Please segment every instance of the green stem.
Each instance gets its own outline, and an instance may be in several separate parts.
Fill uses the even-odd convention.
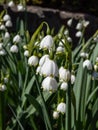
[[[5,117],[5,111],[3,110],[5,110],[4,106],[5,108],[4,96],[5,92],[0,91],[0,130],[4,130],[5,129],[4,125],[5,127],[4,123],[5,125],[5,119],[4,121]]]

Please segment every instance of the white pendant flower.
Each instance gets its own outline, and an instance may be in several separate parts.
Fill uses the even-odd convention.
[[[54,63],[56,62],[47,58],[41,68],[41,74],[45,76],[50,76],[57,77],[58,75],[58,67],[56,63]]]
[[[83,28],[83,24],[80,22],[79,22],[76,27],[77,30],[81,30]]]
[[[75,75],[72,74],[71,77],[71,84],[74,84],[75,82]]]
[[[42,66],[46,60],[48,57],[49,59],[49,55],[45,55],[41,57],[39,61],[39,65]]]
[[[24,51],[24,56],[29,57],[29,51],[27,50]]]
[[[82,36],[82,32],[80,31],[79,30],[76,34],[76,37],[81,37]]]
[[[9,1],[8,3],[8,7],[14,7],[15,5],[13,1]]]
[[[9,39],[10,37],[10,36],[9,32],[5,32],[5,37],[4,35],[5,39]]]
[[[60,87],[60,89],[66,91],[68,88],[68,83],[67,82],[63,82]]]
[[[24,11],[25,9],[24,5],[20,3],[20,4],[17,5],[17,10],[20,11]]]
[[[51,35],[48,35],[44,37],[40,43],[40,48],[42,49],[46,49],[50,50],[53,46],[53,39]]]
[[[4,21],[12,20],[11,19],[10,15],[6,14],[5,14],[3,18]]]
[[[10,52],[14,53],[18,53],[18,46],[16,45],[12,45],[10,49]]]
[[[53,113],[53,117],[54,119],[58,119],[59,117],[59,112],[55,111]]]
[[[59,104],[58,103],[57,110],[57,111],[63,114],[66,112],[66,104],[62,102]]]
[[[57,46],[56,53],[63,53],[64,51],[64,47],[60,46],[58,48]]]
[[[2,56],[6,55],[6,53],[5,49],[1,49],[0,52],[1,57]]]
[[[5,26],[8,27],[12,27],[12,23],[11,20],[7,20],[9,21],[6,21]]]
[[[86,59],[83,63],[83,68],[87,67],[88,70],[92,70],[92,65],[91,61],[87,59],[87,61]]]
[[[82,52],[81,51],[80,57],[84,58],[88,58],[88,53]]]
[[[0,25],[0,30],[5,30],[6,29],[5,25],[1,24],[3,25]]]
[[[65,67],[61,67],[59,70],[59,75],[60,81],[65,81],[66,82],[70,80],[71,76],[70,71],[69,70],[64,68]]]
[[[73,19],[72,18],[68,20],[67,23],[68,26],[71,27]]]
[[[54,79],[56,78],[50,77],[49,76],[45,78],[42,82],[42,87],[44,91],[52,91],[53,92],[57,90],[58,86],[57,81]]]
[[[13,42],[17,43],[21,42],[21,39],[20,35],[17,34],[15,37],[14,35]]]
[[[4,84],[0,84],[0,91],[5,91],[6,89],[6,85]]]
[[[38,64],[38,57],[34,55],[30,57],[29,57],[28,61],[28,65],[33,66],[37,66]]]

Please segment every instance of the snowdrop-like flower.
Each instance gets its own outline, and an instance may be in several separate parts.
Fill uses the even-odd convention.
[[[17,5],[17,10],[20,11],[24,11],[25,10],[24,5],[20,3],[20,4]]]
[[[13,42],[17,43],[21,42],[21,38],[20,35],[17,34],[13,39]]]
[[[57,107],[57,111],[63,114],[66,112],[66,104],[62,102],[60,103],[59,103]]]
[[[50,50],[53,46],[53,39],[51,35],[48,35],[44,37],[40,43],[40,48],[42,49],[46,49]]]
[[[24,56],[29,57],[29,51],[27,50],[24,51]]]
[[[10,15],[6,14],[5,14],[3,18],[4,21],[12,20],[11,19]]]
[[[67,37],[68,42],[72,42],[72,41],[71,37]]]
[[[75,82],[75,75],[72,74],[71,77],[71,84],[74,84]]]
[[[94,68],[94,70],[97,71],[98,69],[98,67],[95,63]]]
[[[38,66],[36,70],[36,74],[40,74],[41,76],[40,72],[41,70],[41,66]]]
[[[16,45],[12,45],[10,48],[10,52],[14,53],[18,53],[18,46]]]
[[[53,92],[57,90],[58,86],[57,81],[54,79],[56,78],[50,77],[49,76],[45,78],[42,82],[42,87],[44,91],[52,91]]]
[[[3,43],[0,43],[0,50],[4,49],[3,48]]]
[[[63,53],[64,52],[64,48],[62,46],[59,46],[58,48],[57,46],[56,53]]]
[[[83,20],[82,23],[83,21],[83,26],[86,28],[89,24],[91,22]]]
[[[11,2],[8,2],[8,7],[14,7],[15,5],[13,1],[9,1]]]
[[[70,80],[71,76],[70,71],[69,70],[64,68],[65,67],[61,67],[59,70],[59,75],[60,81],[65,81],[66,82]]]
[[[30,57],[29,57],[28,61],[28,65],[33,66],[37,66],[38,64],[38,57],[34,55]]]
[[[11,20],[7,20],[9,21],[6,21],[5,26],[8,27],[12,27],[12,23]]]
[[[55,111],[53,113],[53,117],[54,119],[58,119],[59,117],[59,112]]]
[[[70,32],[66,29],[64,32],[64,35],[68,35],[69,33]]]
[[[6,55],[6,51],[3,49],[1,50],[0,51],[0,55],[2,56]]]
[[[76,37],[81,37],[82,36],[82,32],[80,31],[79,30],[76,34]]]
[[[0,30],[5,30],[6,29],[5,25],[1,24],[3,25],[0,25]]]
[[[68,83],[67,82],[63,82],[60,87],[60,89],[66,91],[68,88]]]
[[[76,27],[77,30],[81,30],[83,28],[83,24],[80,22],[79,22]]]
[[[80,57],[84,58],[88,58],[88,53],[82,52],[81,51]]]
[[[6,89],[6,85],[4,84],[0,84],[0,91],[5,91]]]
[[[9,32],[6,32],[4,37],[6,38],[4,39],[9,39],[10,37],[10,36]]]
[[[96,62],[98,62],[98,57],[96,57]]]
[[[68,20],[67,23],[68,26],[71,27],[73,19],[72,18]]]
[[[92,70],[92,66],[91,61],[87,59],[87,61],[86,59],[83,63],[83,68],[87,67],[88,70]]]
[[[54,76],[52,77],[58,76],[58,67],[56,63],[54,63],[56,62],[47,58],[41,68],[41,75],[48,76]]]
[[[42,56],[39,62],[39,65],[42,66],[47,58],[49,58],[49,55],[46,55]]]

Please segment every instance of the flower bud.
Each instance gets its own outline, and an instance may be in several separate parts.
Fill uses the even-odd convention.
[[[54,79],[56,78],[50,77],[49,76],[45,78],[42,82],[42,87],[44,91],[52,91],[53,92],[57,90],[58,86],[57,81]]]
[[[27,50],[24,51],[24,56],[29,57],[29,51]]]
[[[66,112],[66,104],[62,102],[59,104],[58,103],[57,110],[57,111],[63,114]]]
[[[28,65],[33,66],[37,66],[38,64],[38,57],[33,55],[34,56],[29,57],[28,61]]]
[[[55,111],[53,113],[53,117],[54,119],[58,119],[59,117],[59,112]]]
[[[6,85],[4,84],[0,84],[0,91],[5,91],[6,89]]]
[[[5,30],[6,29],[5,25],[1,24],[3,25],[0,25],[0,30]]]
[[[4,37],[6,38],[4,39],[9,39],[10,37],[10,36],[9,32],[6,32]]]
[[[77,30],[81,30],[83,28],[83,24],[79,22],[76,27]]]
[[[88,53],[82,52],[81,52],[80,56],[83,58],[88,58]]]
[[[18,46],[16,45],[12,45],[10,49],[10,52],[14,53],[18,53]]]
[[[74,84],[75,82],[75,75],[72,74],[71,77],[71,84]]]
[[[6,51],[3,49],[1,50],[0,51],[0,55],[2,56],[6,55]]]
[[[20,11],[24,11],[26,9],[24,7],[21,3],[17,5],[17,10]]]

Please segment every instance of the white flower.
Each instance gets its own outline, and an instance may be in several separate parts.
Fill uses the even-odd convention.
[[[38,66],[36,70],[36,74],[40,74],[41,68],[41,66]]]
[[[10,48],[10,52],[14,53],[18,53],[18,46],[16,45],[12,45]]]
[[[66,112],[66,104],[62,102],[59,104],[58,103],[57,110],[57,111],[63,114]]]
[[[79,22],[76,27],[77,30],[81,30],[83,28],[83,24],[80,22]]]
[[[0,50],[4,49],[3,48],[3,43],[0,43]]]
[[[60,46],[58,48],[57,46],[56,52],[59,53],[63,53],[64,51],[64,47]]]
[[[73,41],[72,40],[71,37],[67,37],[67,39],[69,43]]]
[[[51,77],[46,77],[42,82],[42,87],[44,91],[56,91],[58,87],[57,80],[56,82],[55,78]]]
[[[20,35],[17,34],[13,39],[13,42],[17,43],[21,42],[21,38]]]
[[[96,57],[96,62],[98,62],[98,57]]]
[[[33,66],[37,66],[38,64],[38,57],[34,55],[30,57],[29,57],[28,61],[28,65]]]
[[[13,1],[9,1],[8,3],[8,7],[14,7],[15,5]]]
[[[26,9],[24,7],[21,3],[17,5],[17,10],[20,11],[24,11]]]
[[[50,50],[53,46],[53,39],[51,35],[48,35],[44,37],[40,43],[40,48],[42,49],[46,49]]]
[[[41,68],[41,74],[45,76],[55,76],[53,77],[58,76],[58,67],[56,63],[54,63],[56,62],[47,58]]]
[[[86,59],[83,63],[83,68],[87,67],[88,70],[92,70],[92,66],[91,61],[87,59],[87,61]]]
[[[46,55],[42,56],[39,62],[39,65],[42,66],[47,58],[49,58],[49,55]]]
[[[74,84],[75,82],[75,75],[72,74],[71,77],[71,84]]]
[[[1,50],[0,51],[0,55],[2,56],[6,55],[6,51],[3,49]]]
[[[88,53],[82,52],[81,52],[80,56],[83,58],[88,58]]]
[[[82,32],[80,31],[79,30],[76,34],[76,37],[81,37],[82,36]]]
[[[5,30],[6,29],[5,25],[1,24],[3,25],[0,25],[0,30]]]
[[[4,35],[5,39],[9,39],[10,37],[10,36],[9,32],[5,32],[5,37]]]
[[[61,67],[59,70],[59,75],[60,81],[65,81],[66,82],[70,80],[71,76],[70,71],[69,70],[64,68],[65,67]]]
[[[11,19],[10,15],[6,14],[5,14],[3,18],[4,21],[12,20]]]
[[[6,89],[6,85],[4,84],[0,84],[0,91],[5,91]]]
[[[66,91],[68,88],[68,83],[67,82],[63,82],[60,87],[60,89]]]
[[[72,18],[67,21],[67,25],[70,27],[72,24],[73,19]]]
[[[59,112],[55,111],[53,113],[53,117],[54,119],[58,119],[59,117]]]
[[[29,51],[27,50],[24,51],[24,56],[29,57]]]
[[[88,21],[83,20],[82,23],[83,21],[83,26],[86,27],[88,26],[90,22]]]
[[[8,27],[12,27],[12,23],[11,20],[7,20],[9,21],[6,21],[5,26]]]
[[[98,65],[95,64],[94,66],[94,70],[97,71],[98,69]]]
[[[66,29],[64,32],[64,35],[68,35],[69,33],[70,32]]]

